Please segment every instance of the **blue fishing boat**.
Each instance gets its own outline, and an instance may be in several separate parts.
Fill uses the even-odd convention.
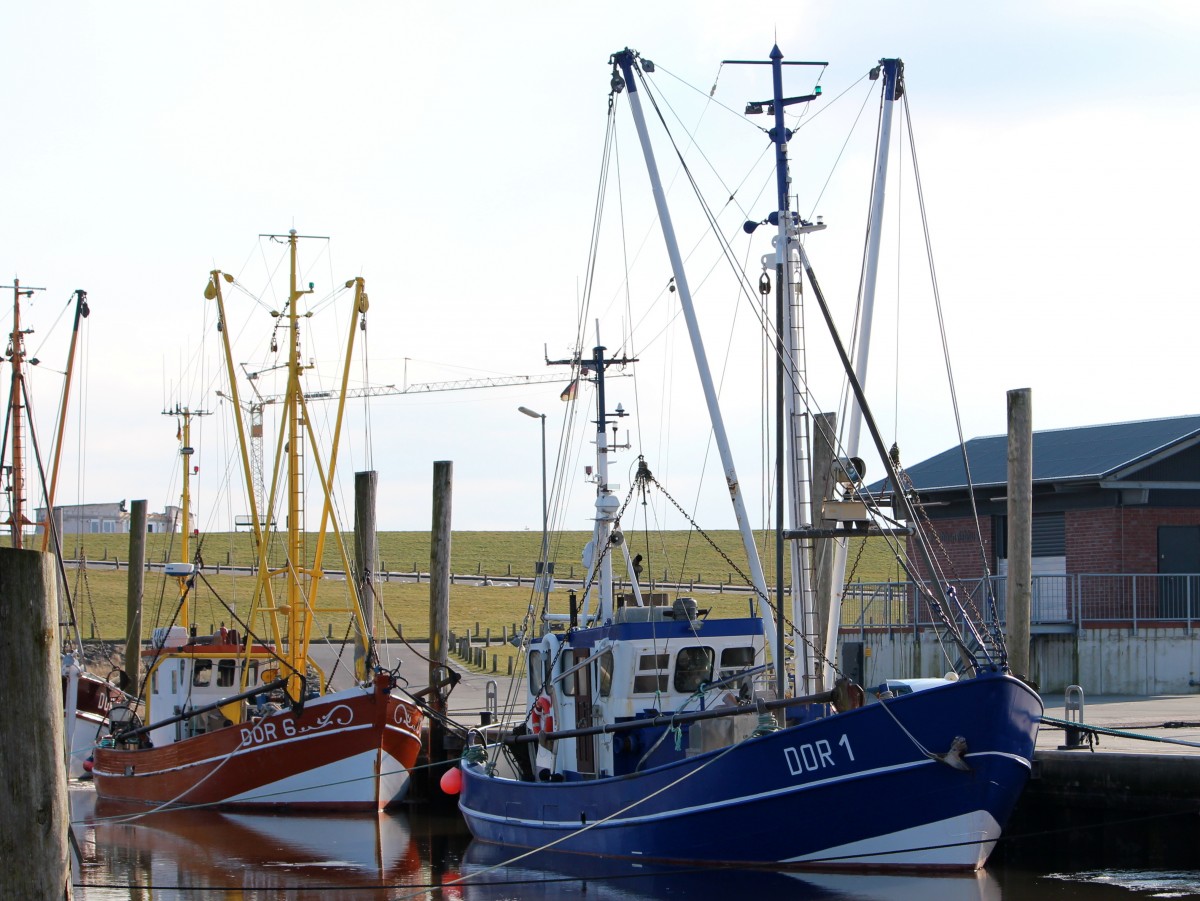
[[[647,163],[683,317],[686,321],[747,560],[752,599],[747,616],[711,617],[699,598],[648,587],[621,526],[633,499],[659,486],[647,460],[639,460],[632,488],[622,499],[608,477],[623,409],[608,410],[605,371],[631,360],[607,356],[598,334],[592,355],[575,361],[577,374],[595,385],[595,527],[584,557],[588,579],[566,613],[543,612],[540,632],[527,647],[524,721],[499,730],[474,732],[461,763],[460,809],[475,839],[510,846],[672,863],[843,869],[979,869],[997,842],[1029,774],[1042,703],[1033,687],[1011,674],[997,623],[971,625],[961,618],[967,609],[938,581],[935,560],[919,548],[914,502],[902,491],[893,492],[885,513],[863,483],[855,447],[837,443],[827,479],[811,474],[818,441],[795,427],[803,400],[789,303],[801,274],[807,276],[890,485],[904,482],[870,415],[861,382],[836,329],[799,238],[822,227],[802,220],[789,209],[785,107],[820,96],[784,97],[782,53],[772,49],[773,99],[749,106],[774,115],[779,206],[765,220],[776,229],[778,379],[780,438],[778,485],[793,485],[778,501],[778,560],[794,567],[769,590],[748,520],[641,107],[639,93],[654,65],[629,49],[612,56],[612,91],[626,94]],[[912,578],[935,573],[922,588],[926,604],[940,616],[942,641],[957,651],[957,666],[943,679],[922,679],[914,691],[866,693],[834,666],[838,612],[821,624],[817,558],[853,534],[910,541],[905,559]],[[884,60],[878,70],[889,102],[900,94],[900,61]]]

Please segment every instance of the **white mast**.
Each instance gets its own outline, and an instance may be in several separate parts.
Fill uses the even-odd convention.
[[[752,583],[756,591],[760,615],[765,624],[773,621],[767,586],[740,488],[698,324],[687,280],[648,134],[633,73],[634,53],[627,49],[613,55],[614,69],[613,89],[627,87],[630,105],[644,155],[663,234],[675,279],[681,307],[688,330],[716,442],[749,566]],[[621,69],[623,81],[616,75],[615,66]]]
[[[873,191],[870,210],[868,245],[866,252],[861,303],[862,314],[859,328],[854,372],[861,387],[865,392],[869,357],[889,155],[892,118],[894,101],[903,93],[903,62],[898,59],[884,59],[879,62],[884,75],[883,98]],[[826,631],[825,659],[829,662],[835,652],[841,613],[847,557],[846,541],[842,539],[836,543],[832,583],[833,596]],[[845,456],[857,457],[863,413],[860,406],[852,397],[849,401],[849,419],[844,446]]]

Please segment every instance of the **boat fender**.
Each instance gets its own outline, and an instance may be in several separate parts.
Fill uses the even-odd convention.
[[[535,734],[554,731],[553,703],[551,699],[545,692],[538,696],[533,705],[530,716],[531,731]]]

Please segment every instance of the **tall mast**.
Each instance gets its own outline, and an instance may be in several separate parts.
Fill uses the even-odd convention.
[[[251,407],[252,420],[256,405],[260,416],[263,402],[282,401],[283,409],[270,494],[266,509],[260,509],[250,452],[252,437],[248,437],[227,328],[220,328],[229,392],[237,425],[240,455],[251,512],[251,528],[256,540],[257,572],[249,621],[262,614],[268,623],[289,681],[287,692],[295,700],[301,699],[301,678],[309,670],[308,647],[315,612],[349,616],[365,642],[369,636],[353,580],[346,581],[347,604],[318,604],[318,588],[323,575],[321,560],[328,527],[346,572],[353,567],[335,513],[331,494],[348,385],[356,330],[365,329],[365,315],[369,306],[363,278],[350,279],[344,286],[355,291],[337,412],[333,444],[326,468],[311,427],[300,379],[306,367],[301,362],[299,319],[313,315],[299,312],[298,305],[303,295],[313,293],[312,282],[306,289],[299,287],[297,253],[299,237],[294,228],[286,235],[259,235],[265,238],[287,240],[289,260],[289,291],[285,311],[271,311],[274,317],[287,319],[287,363],[275,368],[287,368],[287,389],[279,398],[261,399]],[[313,476],[318,480],[324,496],[314,554],[310,560],[307,551],[305,488],[305,455],[310,453]],[[276,492],[281,482],[287,505],[286,560],[282,568],[271,569],[268,559],[269,546],[263,529],[273,527]],[[232,275],[213,270],[204,296],[217,302],[220,323],[226,322],[221,282],[235,283]],[[271,582],[277,575],[287,580],[277,599]],[[323,691],[325,686],[309,686],[309,691]],[[281,477],[280,467],[288,469]]]
[[[622,86],[628,88],[629,101],[650,178],[661,227],[671,263],[682,311],[686,322],[716,442],[748,563],[752,583],[756,591],[760,615],[764,624],[772,620],[768,590],[749,520],[720,410],[679,249],[648,134],[634,75],[635,54],[628,48],[613,55],[614,65],[620,67],[623,77]],[[777,668],[782,668],[782,658],[776,647]],[[613,88],[619,91],[618,80],[614,71]]]
[[[814,606],[810,541],[788,542],[785,552],[785,516],[793,528],[812,520],[811,462],[805,378],[802,312],[798,304],[799,281],[796,270],[799,234],[824,227],[802,222],[790,208],[791,181],[787,148],[793,132],[785,125],[785,107],[810,101],[821,95],[819,86],[812,94],[789,98],[783,95],[783,66],[827,66],[826,62],[786,61],[776,44],[769,53],[769,61],[727,60],[723,64],[771,65],[773,90],[771,100],[747,103],[746,114],[771,113],[775,122],[768,134],[775,148],[776,210],[766,220],[775,226],[776,312],[776,401],[775,534],[777,595],[781,600],[776,612],[776,643],[782,650],[786,638],[783,611],[785,553],[789,563],[793,622],[802,635],[814,632]],[[812,693],[821,689],[815,678],[818,667],[809,641],[796,641],[795,663],[798,693]],[[777,673],[777,692],[783,696],[785,675],[781,666]],[[759,223],[746,223],[745,230],[752,233]]]
[[[181,516],[182,523],[180,547],[180,557],[182,562],[189,563],[191,558],[190,543],[192,533],[190,524],[191,518],[190,482],[193,471],[191,460],[194,450],[191,440],[191,419],[196,416],[210,415],[210,411],[202,410],[194,411],[187,407],[182,407],[177,403],[174,410],[164,410],[163,415],[175,416],[181,420],[177,437],[180,443],[179,451],[182,469]],[[190,576],[180,575],[177,579],[181,599],[180,620],[186,629],[191,625],[188,601],[189,590],[188,585]]]
[[[610,415],[616,420],[626,415],[619,404],[616,413],[608,414],[606,406],[605,368],[613,363],[624,365],[633,361],[626,357],[605,360],[604,353],[606,348],[600,344],[599,323],[596,327],[596,345],[593,350],[593,366],[596,372],[597,400],[596,434],[596,482],[597,486],[596,515],[592,546],[592,571],[599,567],[595,577],[590,579],[598,588],[596,622],[603,622],[613,617],[614,601],[612,590],[612,554],[616,551],[612,540],[620,505],[609,479],[608,457],[611,453],[628,445],[618,445],[616,439],[617,424],[613,424],[613,444],[608,443],[607,426]],[[590,593],[583,598],[582,621],[587,622],[590,606]]]
[[[13,291],[13,325],[8,352],[12,370],[8,422],[12,437],[9,470],[9,518],[6,523],[10,527],[11,547],[18,549],[23,548],[23,528],[31,523],[25,515],[24,429],[26,410],[25,381],[23,367],[25,356],[24,336],[33,330],[22,330],[20,322],[20,300],[21,296],[30,297],[41,288],[21,288],[19,279],[14,278],[14,283],[11,287]]]
[[[58,430],[54,447],[50,484],[45,497],[46,518],[44,522],[41,549],[43,553],[47,551],[53,530],[58,525],[54,517],[54,505],[63,444],[70,391],[73,379],[74,363],[81,320],[88,317],[90,310],[87,303],[87,292],[78,288],[75,292],[76,307],[58,420]]]
[[[298,303],[303,295],[312,293],[312,289],[300,290],[297,284],[297,232],[293,228],[288,234],[290,269],[290,284],[288,309],[289,339],[288,381],[286,410],[288,443],[287,453],[288,540],[286,610],[288,622],[288,638],[287,659],[294,673],[304,674],[304,658],[306,641],[303,632],[306,616],[303,576],[306,563],[303,496],[304,488],[303,460],[304,424],[301,418],[303,400],[300,382],[300,339]]]
[[[898,59],[882,59],[878,68],[871,73],[875,78],[882,71],[884,79],[878,143],[870,209],[868,242],[864,263],[860,321],[857,335],[854,372],[862,389],[866,389],[876,287],[890,149],[890,138],[895,100],[903,96],[903,62]],[[836,542],[831,583],[833,595],[829,608],[829,619],[825,631],[826,640],[825,661],[831,660],[835,651],[841,612],[848,548],[844,539]],[[853,397],[849,402],[849,418],[843,450],[847,457],[857,457],[863,418],[862,406]]]

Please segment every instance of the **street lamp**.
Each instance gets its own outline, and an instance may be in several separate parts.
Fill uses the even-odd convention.
[[[535,411],[525,406],[519,406],[518,410],[523,414],[541,421],[542,496],[542,533],[541,552],[539,564],[543,596],[543,624],[548,613],[549,577],[548,552],[548,515],[547,492],[546,439],[546,415]]]

